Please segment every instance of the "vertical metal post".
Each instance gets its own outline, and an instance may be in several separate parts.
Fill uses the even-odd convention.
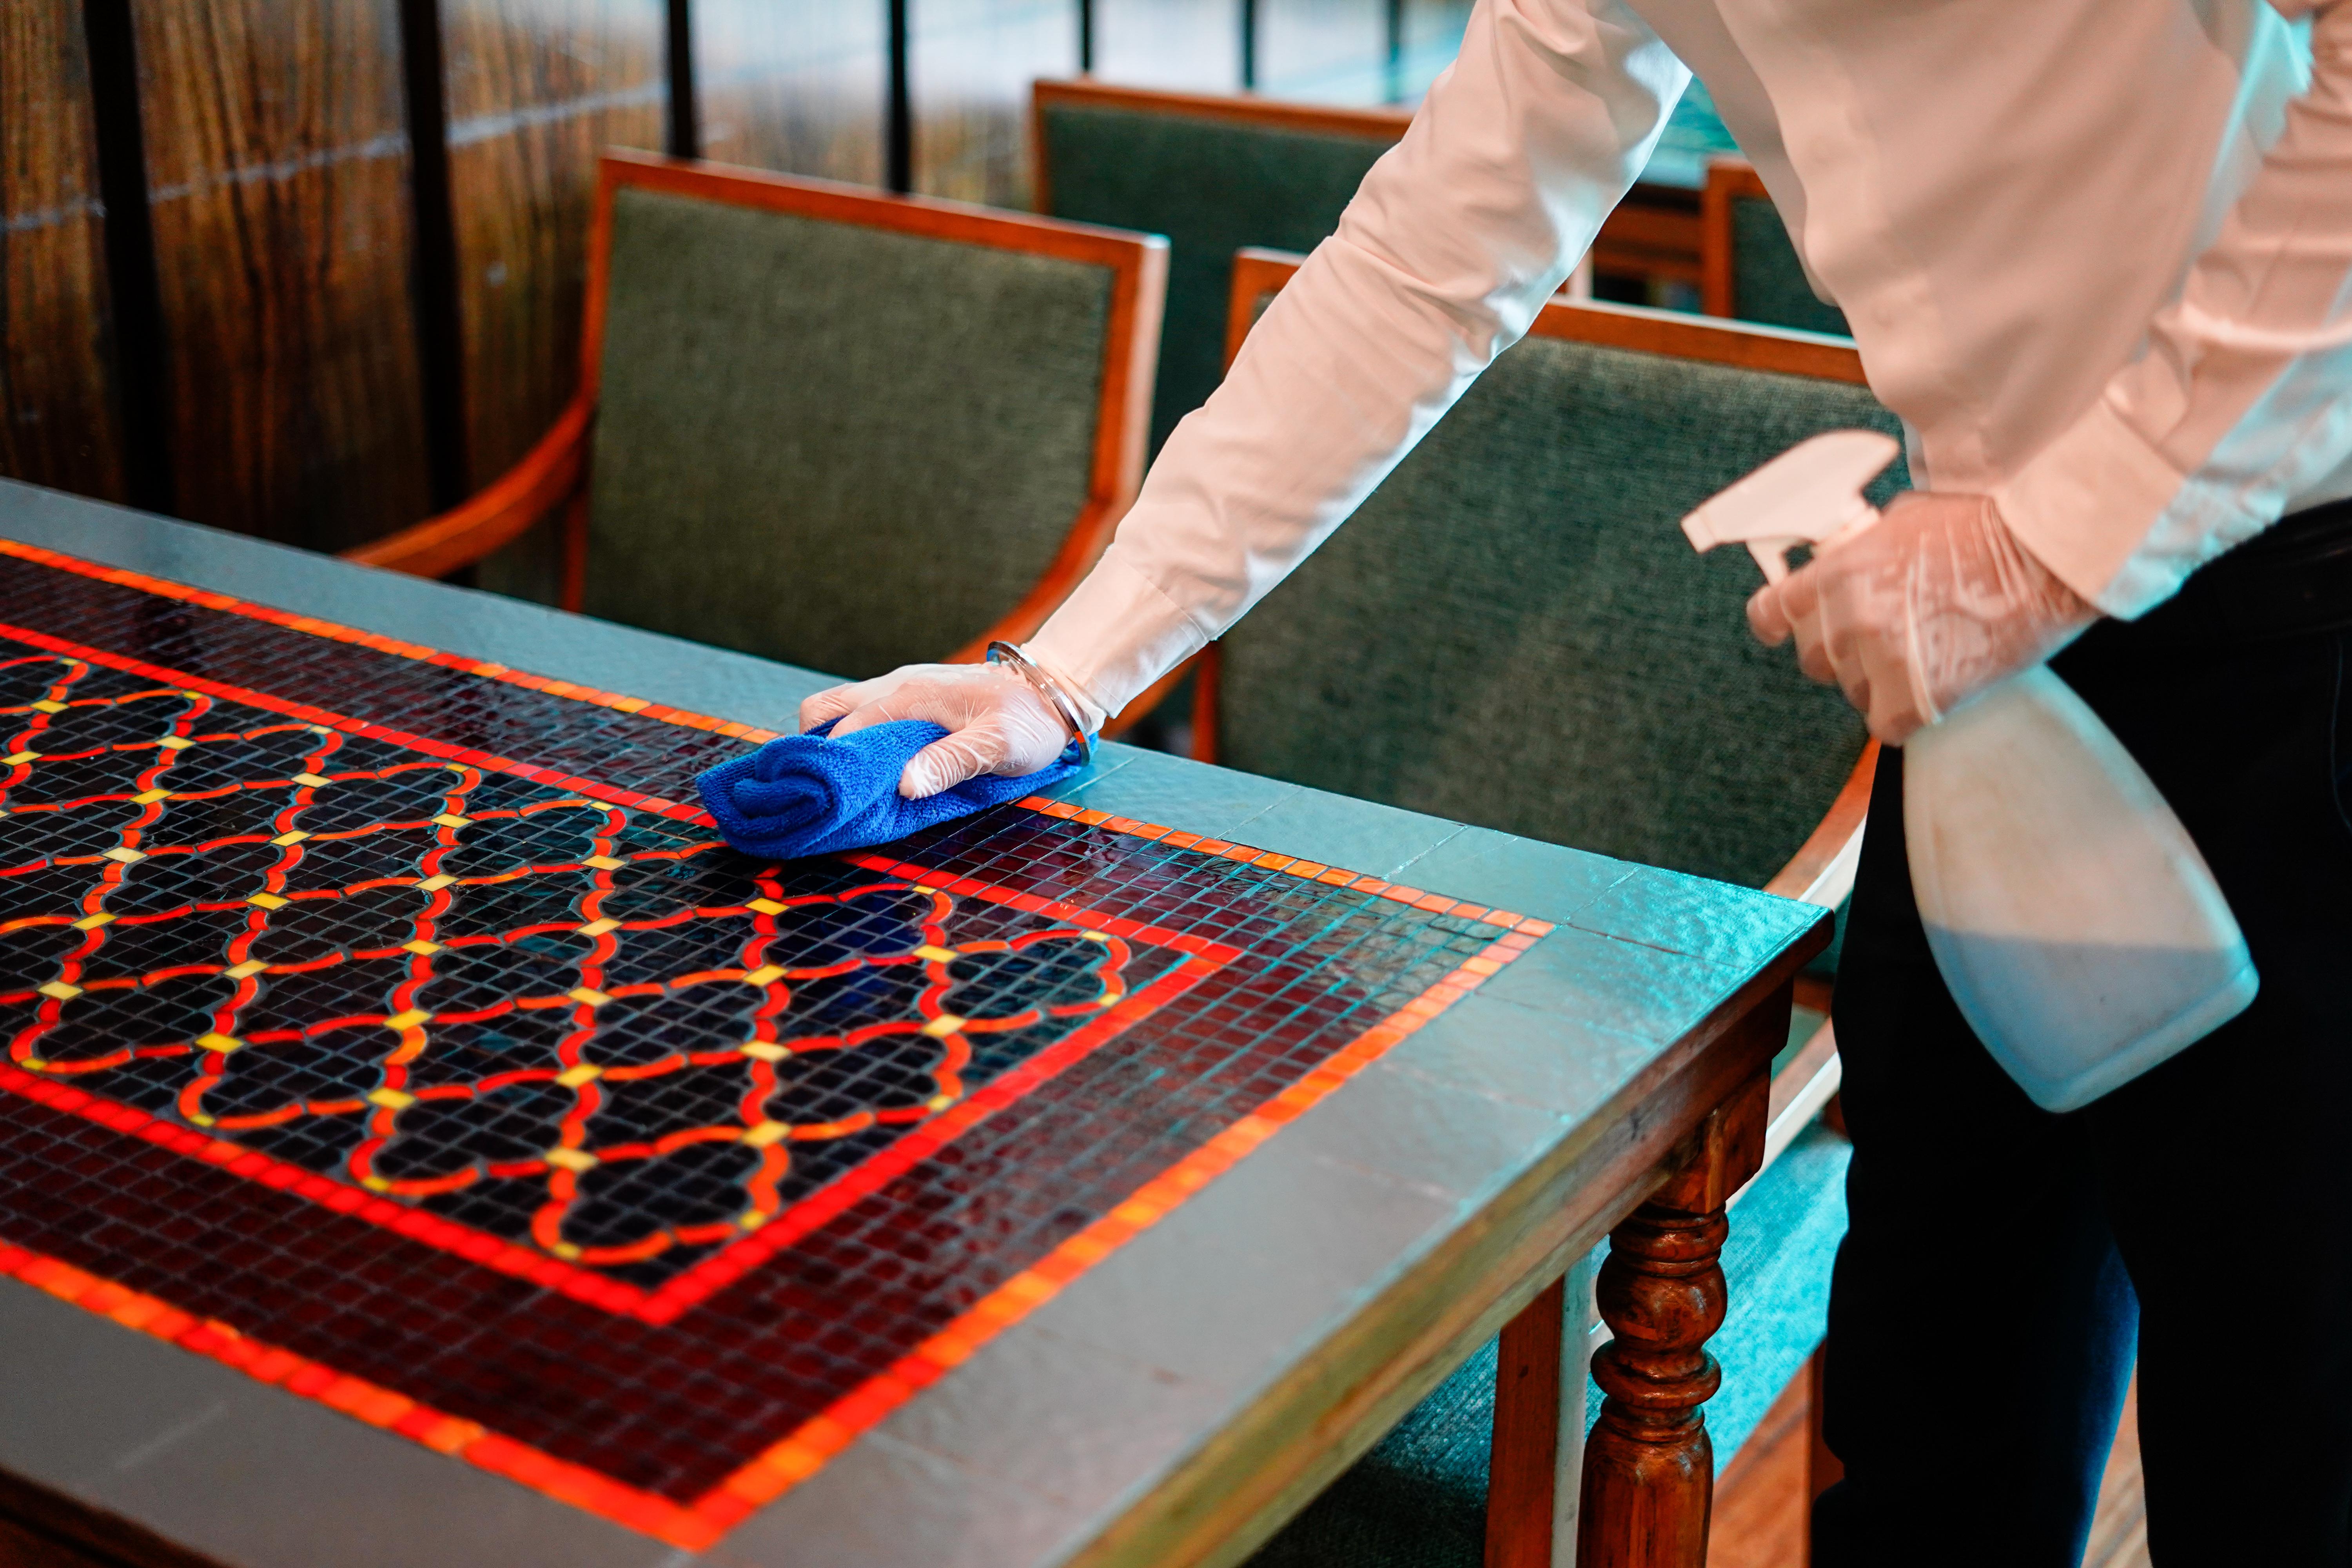
[[[693,159],[701,156],[701,129],[694,65],[690,0],[667,0],[667,73],[668,105],[665,151],[672,157]]]
[[[409,152],[412,248],[412,281],[430,500],[436,510],[455,506],[467,495],[469,482],[458,262],[447,140],[447,118],[439,0],[399,0]]]
[[[1078,46],[1079,69],[1082,74],[1090,74],[1094,68],[1096,9],[1095,0],[1078,0]]]
[[[1244,90],[1255,90],[1257,80],[1257,58],[1258,8],[1256,0],[1240,0],[1240,66],[1241,86]]]
[[[148,190],[135,33],[130,0],[84,0],[83,19],[92,102],[100,195],[105,208],[105,262],[110,298],[116,398],[123,442],[127,499],[134,507],[167,512],[174,510],[175,496],[166,403],[165,338]]]
[[[908,64],[909,46],[908,0],[887,0],[888,33],[888,82],[886,133],[887,183],[889,189],[901,195],[911,191],[913,183],[913,132]]]

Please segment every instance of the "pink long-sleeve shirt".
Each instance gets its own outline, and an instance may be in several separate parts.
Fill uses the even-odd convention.
[[[1847,314],[1874,391],[1909,427],[1915,480],[1936,489],[1991,493],[2025,546],[2105,612],[2132,617],[2168,597],[2195,568],[2295,509],[2352,494],[2352,0],[1479,0],[1455,65],[1434,85],[1407,136],[1373,168],[1338,228],[1266,311],[1218,392],[1174,431],[1103,559],[1029,647],[1108,713],[1233,623],[1342,522],[1556,291],[1637,174],[1693,70],[1773,195],[1812,279]]]

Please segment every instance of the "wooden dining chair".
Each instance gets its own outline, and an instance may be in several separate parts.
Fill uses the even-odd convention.
[[[1763,649],[1746,631],[1742,606],[1760,579],[1746,552],[1692,552],[1678,521],[1707,496],[1800,441],[1832,427],[1898,428],[1869,392],[1850,342],[1685,314],[1555,300],[1333,537],[1195,663],[1195,756],[1347,795],[1838,907],[1851,888],[1878,748],[1841,693],[1804,679],[1785,649]],[[1766,1166],[1735,1220],[1733,1314],[1748,1302],[1756,1334],[1718,1350],[1733,1380],[1713,1408],[1752,1425],[1814,1350],[1829,1260],[1820,1237],[1842,1230],[1842,1157],[1828,1153],[1782,1165],[1839,1082],[1832,1026],[1793,1037],[1775,1068]],[[1539,1338],[1545,1325],[1514,1323],[1496,1347],[1503,1378],[1467,1368],[1268,1548],[1263,1568],[1362,1559],[1367,1518],[1414,1496],[1413,1519],[1481,1518],[1488,1544],[1530,1525],[1505,1484],[1513,1468],[1465,1446],[1464,1430],[1511,1380],[1516,1332]],[[1302,258],[1254,250],[1237,258],[1227,334],[1234,349]],[[1475,1471],[1477,1495],[1447,1510],[1424,1494],[1448,1476],[1465,1490]],[[1828,1012],[1828,979],[1809,974],[1798,996],[1817,1022]],[[1449,1562],[1476,1543],[1431,1538],[1426,1563]],[[1745,1428],[1718,1427],[1718,1457],[1728,1459]],[[1881,502],[1906,480],[1899,468],[1873,487]]]
[[[1717,158],[1709,162],[1701,199],[1701,298],[1704,313],[1837,336],[1852,335],[1842,310],[1816,296],[1778,209],[1754,167],[1738,158]]]
[[[562,511],[564,607],[846,677],[867,678],[912,660],[977,658],[990,638],[1030,636],[1100,553],[1139,482],[1168,262],[1165,240],[1103,227],[697,163],[615,152],[604,158],[593,211],[581,391],[548,435],[516,468],[460,507],[350,553],[352,560],[439,577],[499,551],[547,514]]]
[[[1222,377],[1223,327],[1234,254],[1245,246],[1306,252],[1331,232],[1372,163],[1405,132],[1412,113],[1400,108],[1345,108],[1239,95],[1196,94],[1106,85],[1093,80],[1043,80],[1033,86],[1034,203],[1040,213],[1167,235],[1173,244],[1166,321],[1150,446],[1154,454],[1179,419],[1206,400]],[[1589,293],[1592,272],[1642,285],[1697,282],[1701,265],[1696,179],[1675,171],[1693,186],[1639,181],[1604,223],[1575,291]]]

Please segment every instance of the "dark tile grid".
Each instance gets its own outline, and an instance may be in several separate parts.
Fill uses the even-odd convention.
[[[1173,950],[1093,942],[1073,928],[983,899],[924,893],[842,863],[803,868],[786,908],[772,874],[685,825],[201,696],[0,639],[0,734],[30,736],[44,760],[0,769],[0,1036],[10,1061],[132,1106],[650,1289],[719,1252],[941,1109],[1050,1046],[1181,961]],[[985,1025],[1036,1016],[1028,1026],[929,1037],[914,1031],[949,1009]],[[559,1148],[601,1163],[572,1172],[546,1158]],[[950,963],[918,955],[934,939],[960,952]],[[764,965],[824,973],[743,981]],[[779,1061],[737,1049],[744,1042],[795,1052]],[[439,875],[459,880],[436,892],[404,885]],[[827,1045],[891,1026],[851,1050]],[[586,987],[613,994],[599,1005],[572,998]]]
[[[258,616],[166,597],[0,552],[0,620],[248,690],[285,694],[495,756],[526,759],[539,766],[593,780],[626,781],[627,788],[667,800],[692,801],[694,775],[743,747],[731,736],[539,690],[445,664],[407,658],[295,630]]]
[[[928,866],[1234,944],[1247,954],[672,1326],[657,1327],[613,1316],[152,1146],[131,1147],[93,1124],[3,1095],[9,1237],[496,1430],[633,1486],[682,1501],[707,1492],[755,1453],[853,1390],[1024,1268],[1486,947],[1496,927],[1265,868],[1003,807],[891,849]],[[395,659],[254,623],[137,595],[96,609],[59,574],[44,586],[42,628],[58,636],[101,634],[160,664],[166,655],[273,684],[314,680],[343,708],[438,737],[448,715],[529,756],[596,760],[629,785],[683,794],[674,773],[707,737],[656,746],[643,773],[613,713],[435,668],[419,679],[372,668]],[[573,715],[601,738],[594,747],[562,731]]]

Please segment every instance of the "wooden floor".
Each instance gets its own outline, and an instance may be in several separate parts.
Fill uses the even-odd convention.
[[[1801,1373],[1770,1410],[1717,1484],[1708,1568],[1805,1568],[1810,1377]],[[2137,1385],[2134,1382],[2108,1462],[2083,1568],[2149,1568],[2137,1423]]]

